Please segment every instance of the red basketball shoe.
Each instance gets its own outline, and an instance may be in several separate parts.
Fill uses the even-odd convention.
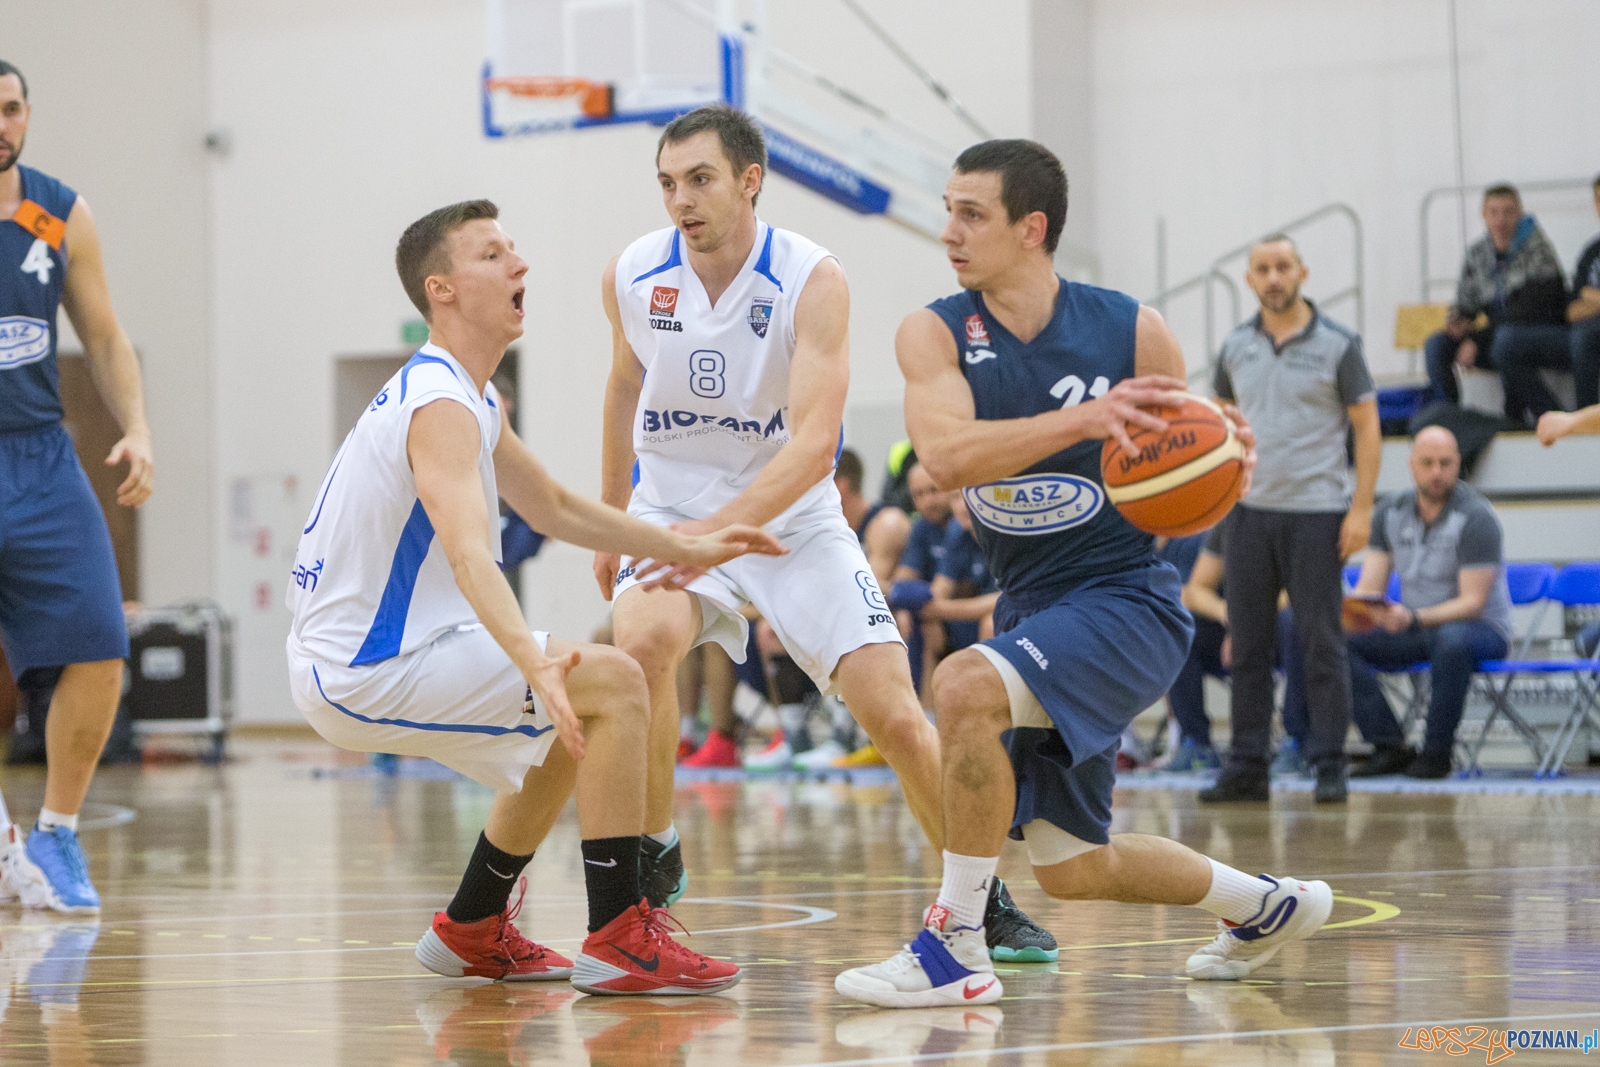
[[[644,900],[638,906],[628,909],[600,930],[588,935],[572,974],[572,985],[583,992],[600,995],[688,995],[720,992],[736,984],[742,976],[738,966],[699,955],[673,939],[668,924],[678,925],[665,909],[651,909]]]
[[[714,729],[709,734],[705,743],[689,757],[679,760],[682,766],[694,768],[736,768],[741,766],[739,747],[734,738]]]
[[[418,943],[415,953],[418,960],[431,971],[449,977],[477,977],[508,981],[542,981],[566,979],[574,973],[573,961],[524,937],[512,922],[520,911],[526,889],[526,876],[519,879],[519,894],[515,903],[499,914],[472,923],[459,923],[450,919],[445,911],[436,912],[431,928]]]

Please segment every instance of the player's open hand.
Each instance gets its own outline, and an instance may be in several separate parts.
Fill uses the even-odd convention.
[[[1085,437],[1092,439],[1113,438],[1129,455],[1138,453],[1129,433],[1129,426],[1161,433],[1167,429],[1168,423],[1145,409],[1179,404],[1187,386],[1181,380],[1163,375],[1148,375],[1120,381],[1101,397],[1077,406],[1073,411],[1087,423]]]
[[[1258,457],[1256,447],[1257,440],[1252,427],[1235,404],[1225,402],[1221,406],[1224,417],[1232,424],[1236,438],[1245,450],[1242,458],[1243,472],[1243,481],[1240,493],[1240,500],[1249,494]]]
[[[593,561],[593,572],[605,600],[610,601],[613,596],[621,563],[621,557],[618,553],[596,552]]]
[[[678,562],[651,560],[641,562],[637,573],[641,585],[648,589],[682,589],[706,572],[709,568],[746,554],[781,556],[788,552],[772,535],[756,527],[745,525],[730,525],[710,532],[685,536]],[[673,526],[674,531],[684,536],[686,524]]]
[[[523,668],[524,679],[538,698],[564,746],[575,761],[584,757],[585,742],[580,722],[571,708],[565,685],[566,678],[580,661],[580,653],[574,650],[557,657],[542,656],[538,661]]]
[[[148,499],[153,489],[154,468],[151,445],[147,435],[129,434],[115,444],[105,460],[106,466],[116,466],[123,462],[129,463],[129,473],[117,490],[117,503],[123,506],[138,507]]]

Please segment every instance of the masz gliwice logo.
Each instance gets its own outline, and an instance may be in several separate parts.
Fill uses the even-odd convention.
[[[48,323],[42,320],[23,316],[0,317],[0,369],[11,368],[36,362],[49,355],[50,341],[50,329]]]
[[[649,314],[649,321],[652,329],[674,332],[683,332],[682,322],[675,319],[675,309],[679,293],[677,288],[662,286],[654,286],[652,293]]]
[[[1005,479],[963,489],[963,496],[973,518],[989,529],[1006,534],[1029,536],[1048,534],[1075,527],[1089,521],[1104,505],[1104,491],[1096,482],[1078,476],[1058,474],[1040,474]]]
[[[749,312],[748,323],[757,337],[764,338],[768,331],[773,309],[773,299],[757,297],[753,301]]]

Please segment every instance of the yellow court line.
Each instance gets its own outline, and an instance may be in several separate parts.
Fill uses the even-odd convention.
[[[1372,909],[1370,914],[1352,919],[1324,925],[1322,931],[1341,929],[1389,920],[1400,914],[1401,908],[1388,903],[1350,896],[1335,895],[1333,899],[1337,903],[1354,904]],[[1177,938],[1092,945],[1060,945],[1062,952],[1118,948],[1140,947],[1211,941],[1212,937],[1199,937]]]

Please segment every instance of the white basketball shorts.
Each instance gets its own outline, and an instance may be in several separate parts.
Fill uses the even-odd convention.
[[[857,537],[839,512],[829,509],[796,518],[778,538],[789,554],[779,557],[747,555],[716,567],[687,587],[699,597],[703,627],[695,645],[714,640],[737,662],[745,661],[749,624],[739,609],[748,601],[771,626],[789,654],[825,695],[836,691],[831,678],[841,657],[870,643],[904,643]],[[629,514],[662,528],[688,520],[688,516],[638,503],[636,497]],[[613,599],[636,585],[633,560],[624,558]]]
[[[499,792],[519,792],[528,768],[542,764],[557,736],[541,702],[532,695],[518,669],[485,628],[475,623],[448,631],[429,644],[402,656],[360,667],[332,664],[303,654],[291,640],[288,659],[293,699],[311,725],[328,742],[349,750],[429,757]],[[543,650],[550,635],[536,631],[536,639]]]

